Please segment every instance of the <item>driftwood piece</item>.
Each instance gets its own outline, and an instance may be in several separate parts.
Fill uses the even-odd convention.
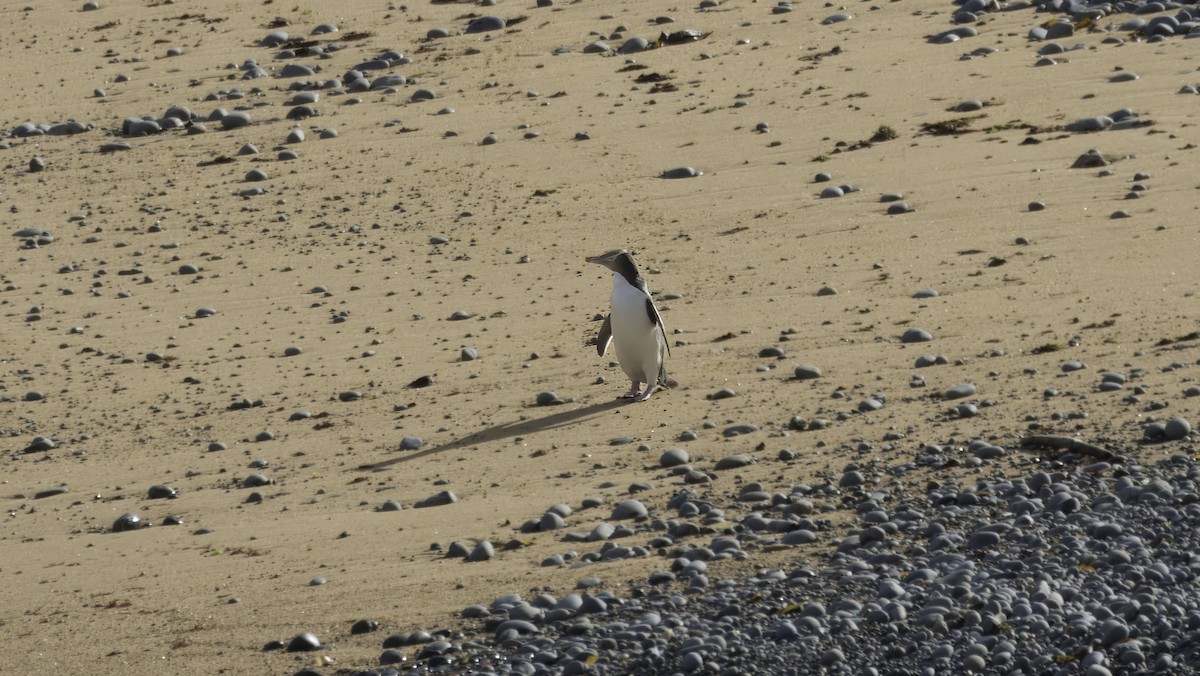
[[[1077,438],[1045,435],[1035,435],[1021,439],[1022,448],[1046,448],[1088,456],[1104,461],[1124,463],[1126,459],[1122,456],[1095,445],[1084,442]]]

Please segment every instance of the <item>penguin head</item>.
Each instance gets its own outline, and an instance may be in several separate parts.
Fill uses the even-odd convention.
[[[630,252],[624,249],[613,249],[603,254],[586,258],[587,262],[599,264],[623,276],[633,285],[640,275]]]

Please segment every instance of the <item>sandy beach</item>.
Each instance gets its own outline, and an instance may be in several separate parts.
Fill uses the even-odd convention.
[[[688,487],[725,506],[753,481],[771,492],[840,478],[850,462],[864,468],[979,438],[1010,450],[986,463],[867,478],[892,489],[1024,471],[1032,457],[1019,443],[1030,432],[1080,438],[1142,462],[1196,451],[1193,438],[1142,444],[1145,423],[1179,417],[1200,423],[1199,399],[1185,396],[1198,362],[1196,96],[1179,90],[1200,84],[1193,44],[1180,35],[1156,43],[1118,28],[1131,15],[1113,15],[1076,29],[1052,58],[1028,30],[1060,15],[1028,9],[989,12],[970,26],[979,34],[941,45],[929,37],[953,29],[954,4],[932,0],[797,6],[777,14],[767,2],[512,2],[227,3],[102,0],[99,7],[39,2],[4,10],[5,95],[0,103],[4,245],[0,252],[0,476],[5,525],[0,534],[0,629],[10,673],[346,673],[375,666],[388,633],[469,629],[462,609],[509,593],[566,595],[585,577],[616,593],[670,565],[661,555],[544,567],[547,556],[598,551],[603,543],[565,539],[606,522],[635,529],[621,544],[645,546],[651,529],[611,519],[614,504],[634,497],[663,520],[671,497]],[[664,317],[677,387],[629,404],[622,370],[591,345],[608,308],[611,272],[583,260],[617,246],[633,250]],[[817,541],[711,564],[710,576],[735,579],[769,567],[820,566],[854,522],[854,507],[831,497]],[[403,55],[366,76],[403,75],[403,84],[355,92],[345,75],[391,50]],[[626,39],[695,30],[700,39],[619,55]],[[680,447],[709,482],[688,486],[659,457]],[[1131,374],[1145,401],[1098,387],[1105,370]],[[445,556],[452,542],[494,544],[494,558],[471,562]],[[573,508],[560,531],[522,529],[558,503]],[[305,631],[320,637],[318,651],[263,650]],[[480,15],[506,18],[502,30],[465,32]],[[127,120],[146,116],[162,131],[127,136]],[[195,114],[175,129],[160,123],[173,105]],[[1069,131],[1081,119],[1109,116],[1102,131]],[[733,453],[755,460],[732,471],[713,468]],[[123,513],[153,525],[113,533]],[[945,391],[965,383],[977,393],[952,403]],[[249,124],[222,123],[216,109],[248,115]],[[447,490],[457,501],[418,509],[417,505]],[[312,76],[282,77],[288,63],[309,67]],[[1104,166],[1072,166],[1094,148]],[[817,366],[820,378],[796,379],[799,365]],[[929,342],[903,342],[907,330],[927,331]],[[173,488],[175,498],[150,498],[151,486]],[[554,392],[561,405],[537,406],[540,392]],[[287,31],[282,45],[263,46],[272,31]],[[917,369],[922,354],[946,362]],[[699,176],[663,178],[683,166]],[[248,59],[265,73],[246,79]],[[379,628],[351,633],[364,618]]]

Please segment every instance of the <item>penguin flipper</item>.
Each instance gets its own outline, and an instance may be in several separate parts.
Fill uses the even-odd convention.
[[[670,353],[669,346],[665,331],[665,326],[651,298],[647,294],[646,303],[646,308],[649,319],[661,334],[666,351],[669,356]]]
[[[611,319],[611,314],[605,317],[605,318],[596,340],[596,346],[599,357],[604,355],[612,340]]]

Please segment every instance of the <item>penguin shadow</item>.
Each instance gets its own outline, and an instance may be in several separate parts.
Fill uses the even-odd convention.
[[[618,398],[618,399],[551,414],[540,418],[521,420],[497,425],[438,446],[374,463],[359,465],[356,469],[360,471],[379,471],[394,465],[424,457],[471,446],[519,436],[525,436],[552,429],[563,427],[580,422],[586,419],[629,404],[631,399]]]

